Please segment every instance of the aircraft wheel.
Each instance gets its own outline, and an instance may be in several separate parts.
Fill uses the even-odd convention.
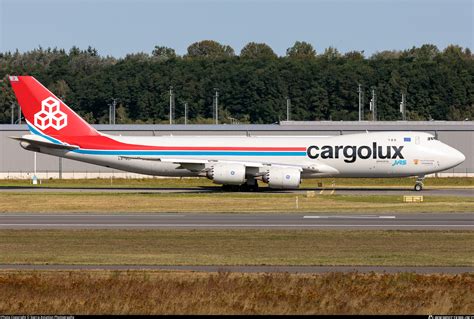
[[[222,190],[225,192],[234,192],[239,190],[238,187],[238,186],[225,184],[223,185],[222,186]]]
[[[239,186],[238,187],[238,191],[241,192],[245,192],[249,191],[249,188],[247,184],[243,184]]]
[[[258,185],[254,184],[255,185],[249,184],[243,184],[239,186],[239,191],[244,192],[253,192],[258,191]]]
[[[417,183],[416,185],[415,183],[414,190],[417,191],[421,191],[423,189],[423,185],[421,183]]]
[[[258,183],[256,183],[254,184],[249,186],[249,191],[253,192],[257,192],[259,191],[259,187]]]
[[[248,180],[245,184],[241,185],[241,187],[242,191],[247,192],[256,192],[259,190],[259,186],[256,180],[254,179],[250,180]]]

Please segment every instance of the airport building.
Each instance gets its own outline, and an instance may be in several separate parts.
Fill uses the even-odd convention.
[[[466,157],[465,162],[454,168],[439,174],[439,176],[474,176],[474,121],[421,121],[353,122],[347,121],[335,122],[331,121],[309,122],[297,122],[290,121],[277,124],[253,125],[93,125],[96,129],[107,134],[115,135],[174,136],[218,135],[233,136],[274,136],[303,135],[307,136],[334,135],[382,131],[410,131],[431,133],[443,142],[461,151]],[[0,179],[32,178],[34,170],[35,158],[35,153],[22,149],[18,141],[7,138],[11,136],[20,136],[28,133],[27,125],[14,125],[6,124],[0,126]],[[138,177],[146,176],[116,170],[41,154],[36,154],[36,172],[39,179],[58,178],[83,178]]]

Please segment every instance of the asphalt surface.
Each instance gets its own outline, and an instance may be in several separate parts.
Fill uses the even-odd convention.
[[[440,273],[453,274],[465,273],[474,271],[474,267],[424,267],[402,266],[220,266],[216,265],[208,266],[172,266],[150,265],[36,265],[0,264],[0,270],[50,270],[54,271],[83,270],[107,270],[116,271],[139,270],[154,270],[177,271],[214,272],[260,273],[273,273],[277,272],[300,273],[305,273],[352,272],[369,273],[367,272],[388,273],[412,272],[422,274]]]
[[[294,190],[277,190],[266,188],[261,188],[260,193],[285,193],[304,194],[308,191],[314,191],[318,194],[328,195],[329,194],[352,195],[414,195],[437,196],[451,196],[474,197],[474,188],[426,188],[420,192],[416,192],[410,187],[372,187],[356,188],[348,187],[346,188],[343,187],[334,189],[330,188],[323,189],[319,188],[305,188]],[[7,192],[46,193],[50,192],[54,193],[69,192],[88,193],[92,192],[121,193],[207,193],[222,192],[221,187],[203,187],[181,188],[128,188],[112,187],[108,188],[104,187],[89,188],[75,187],[58,188],[52,187],[33,186],[29,187],[21,186],[0,186],[0,192]]]
[[[375,230],[396,229],[413,230],[417,229],[432,230],[474,230],[474,213],[429,213],[413,214],[409,213],[397,214],[374,214],[360,215],[352,214],[348,215],[332,214],[214,214],[173,214],[169,213],[155,214],[97,214],[91,213],[87,214],[81,213],[60,214],[30,213],[17,213],[13,214],[0,214],[0,229],[342,229]]]

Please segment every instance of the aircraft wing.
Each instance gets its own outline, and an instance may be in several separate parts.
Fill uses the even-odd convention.
[[[41,147],[46,147],[56,149],[72,150],[80,148],[78,146],[66,144],[59,144],[51,142],[47,140],[36,135],[26,135],[21,137],[11,136],[9,138],[20,141],[21,142],[25,142],[31,145]]]
[[[148,157],[121,156],[122,159],[128,160],[132,159],[150,161],[157,161],[178,164],[183,168],[193,171],[205,170],[207,166],[217,163],[234,164],[239,164],[251,168],[263,168],[273,166],[286,167],[299,168],[302,172],[309,173],[339,173],[336,169],[328,165],[321,163],[313,163],[309,165],[303,165],[268,162],[252,162],[244,161],[222,160],[205,159],[183,158],[170,158]]]

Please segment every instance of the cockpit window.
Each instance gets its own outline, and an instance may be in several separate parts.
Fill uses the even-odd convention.
[[[432,141],[437,139],[434,137],[428,137],[428,141]]]

